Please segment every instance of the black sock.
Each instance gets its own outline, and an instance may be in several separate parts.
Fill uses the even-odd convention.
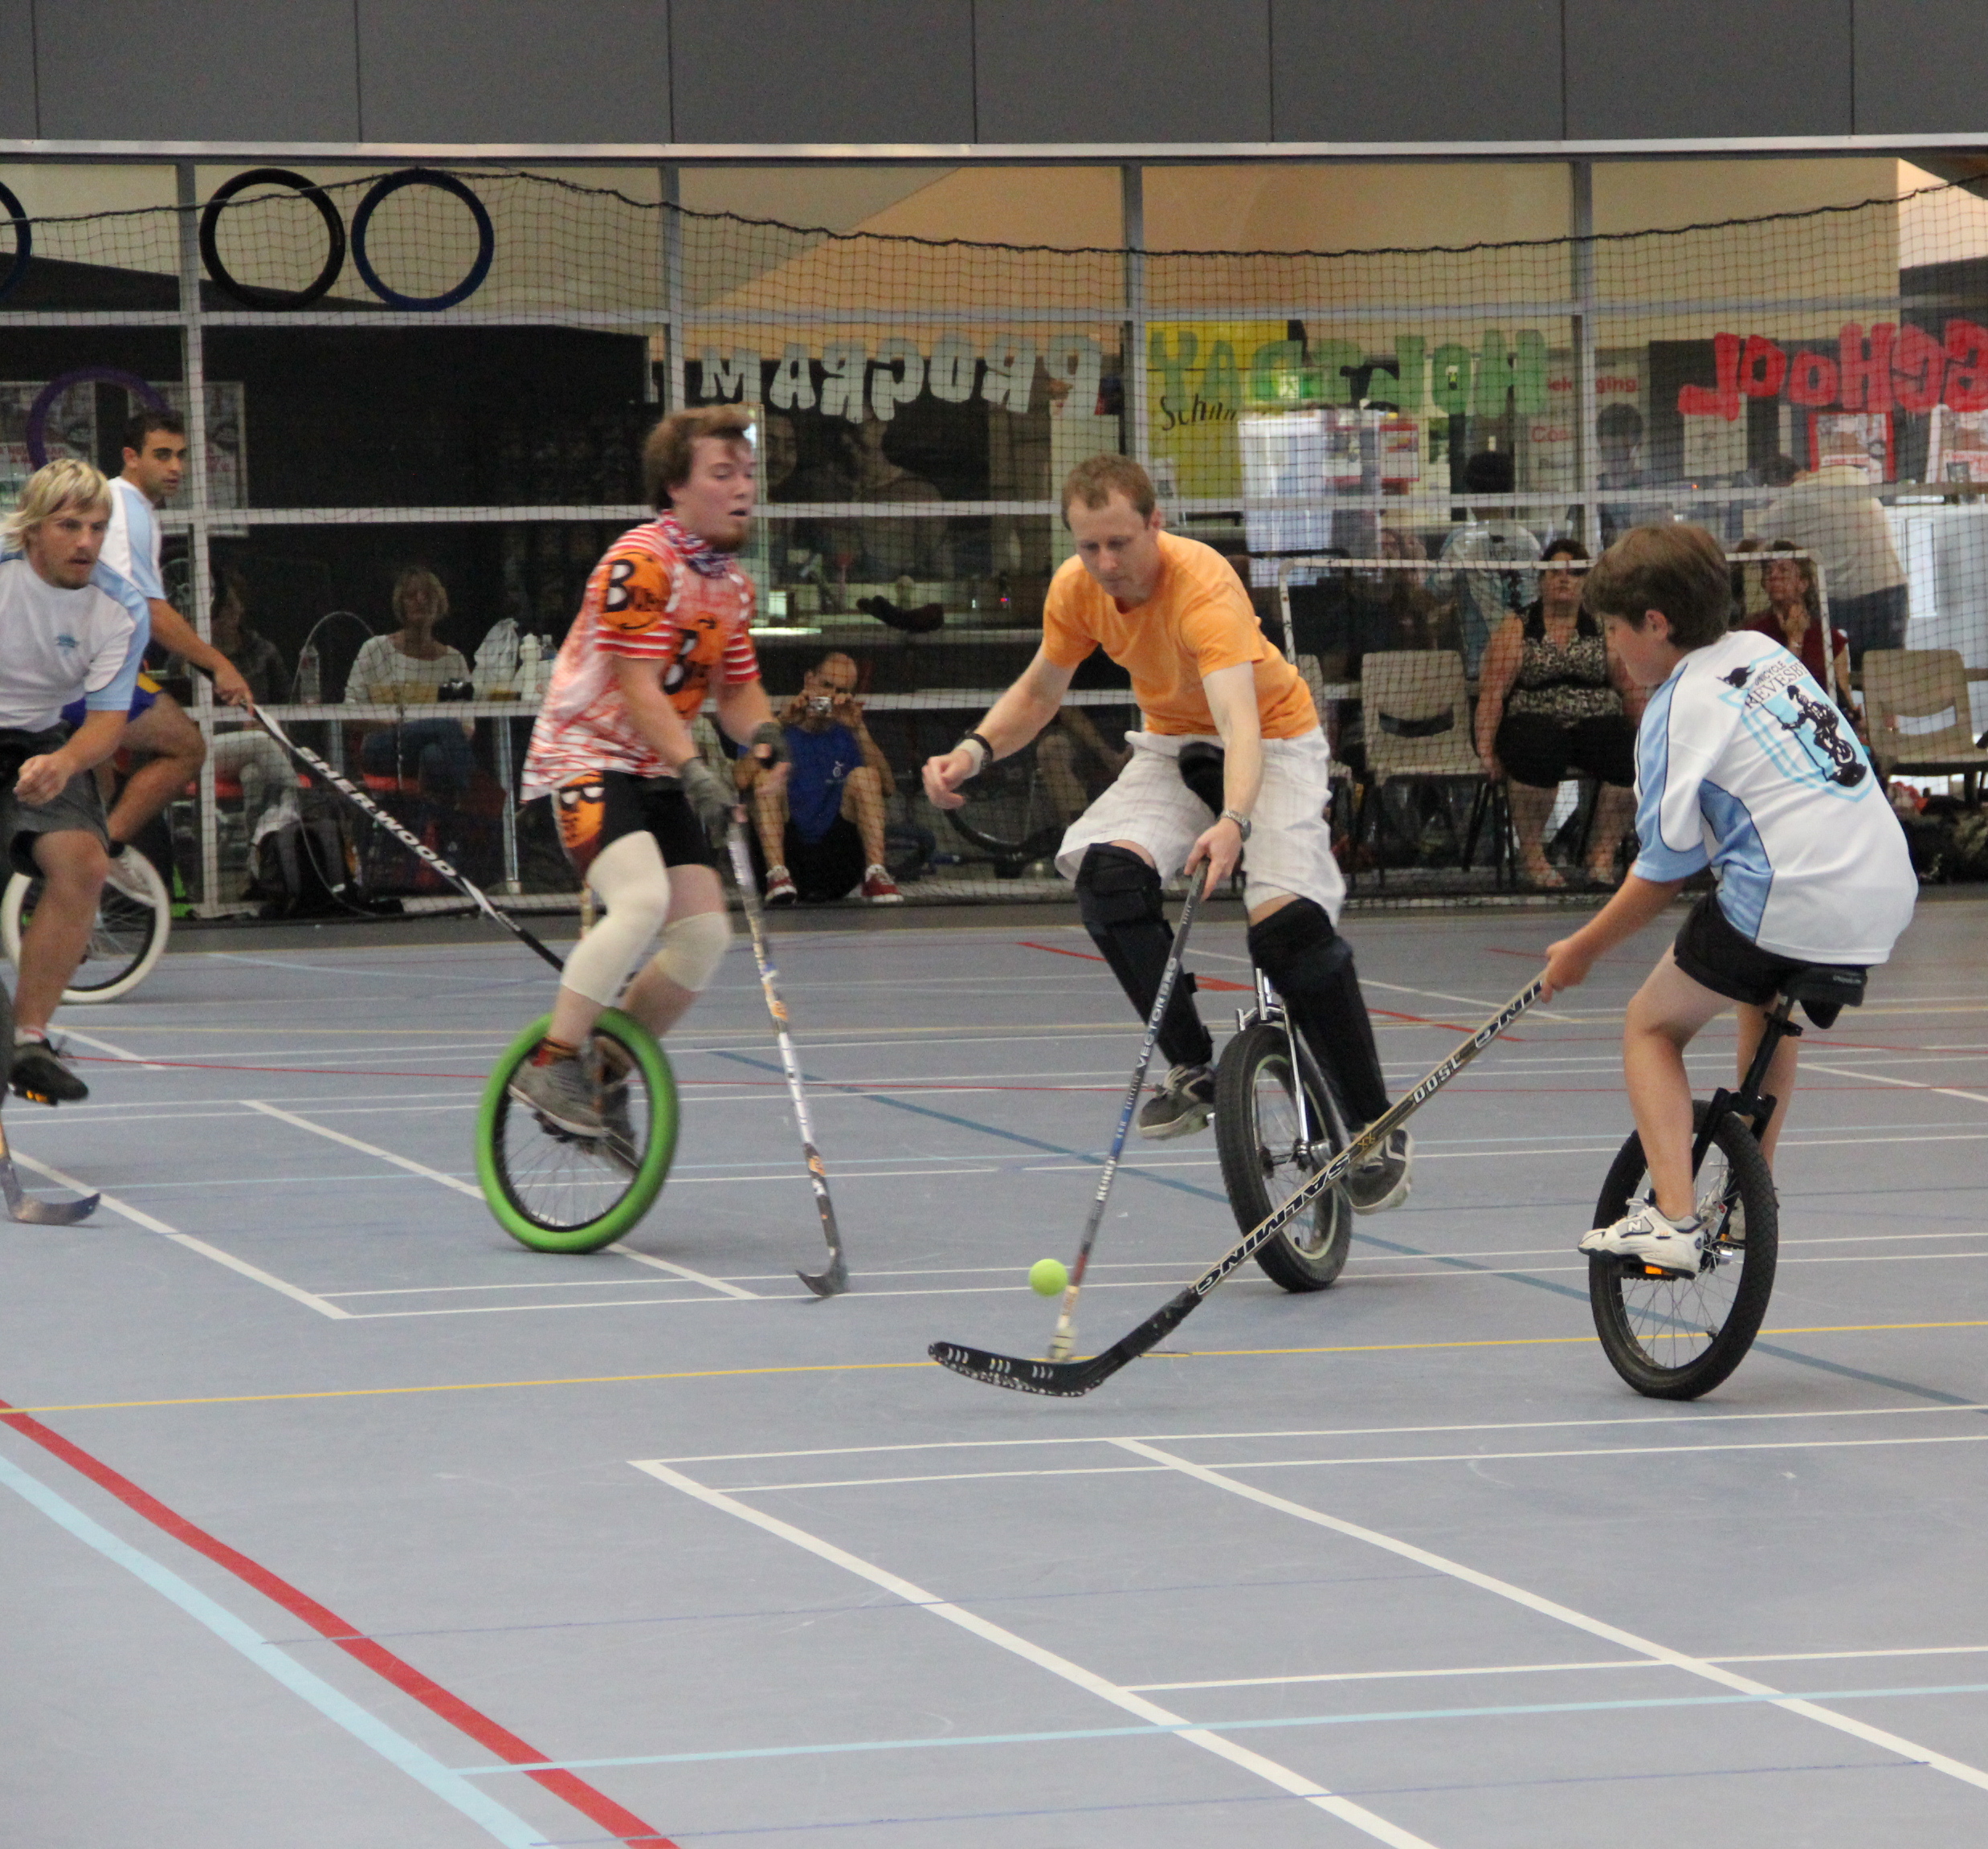
[[[1297,900],[1248,929],[1248,945],[1252,959],[1270,979],[1342,1104],[1353,1129],[1374,1120],[1389,1104],[1368,1012],[1359,988],[1350,945],[1337,934],[1322,908],[1309,900]]]

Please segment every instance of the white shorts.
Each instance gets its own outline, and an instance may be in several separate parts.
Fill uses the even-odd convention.
[[[1312,900],[1337,925],[1345,896],[1345,883],[1333,851],[1325,810],[1329,794],[1329,749],[1323,732],[1316,728],[1295,739],[1263,741],[1264,773],[1243,859],[1246,905],[1251,910],[1281,895]],[[1182,783],[1175,761],[1191,737],[1134,731],[1125,734],[1133,758],[1110,786],[1066,831],[1055,860],[1059,874],[1073,881],[1086,849],[1095,844],[1129,840],[1146,851],[1164,880],[1180,873],[1194,843],[1211,824],[1208,810]]]

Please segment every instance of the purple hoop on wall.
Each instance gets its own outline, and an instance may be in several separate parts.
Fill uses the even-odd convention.
[[[169,408],[163,397],[149,382],[129,372],[107,367],[88,367],[67,372],[50,381],[33,401],[26,421],[26,441],[31,462],[38,469],[47,465],[46,426],[47,417],[57,398],[73,386],[87,383],[108,383],[120,386],[151,410],[165,411]]]

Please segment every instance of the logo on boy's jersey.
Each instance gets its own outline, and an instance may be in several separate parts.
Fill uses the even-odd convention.
[[[1823,696],[1798,661],[1791,657],[1765,664],[1743,698],[1743,716],[1749,729],[1770,760],[1784,774],[1849,790],[1859,789],[1870,776],[1870,765],[1853,737],[1846,735],[1839,711]],[[1737,690],[1747,687],[1752,672],[1742,667],[1720,678]]]

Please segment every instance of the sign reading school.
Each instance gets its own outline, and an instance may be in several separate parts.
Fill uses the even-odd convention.
[[[1677,408],[1683,415],[1737,419],[1743,398],[1780,398],[1799,406],[1878,413],[1897,410],[1924,413],[1939,405],[1955,412],[1988,410],[1988,329],[1957,316],[1945,322],[1941,341],[1912,324],[1843,324],[1835,355],[1802,347],[1792,353],[1764,335],[1719,333],[1713,340],[1716,384],[1684,386],[1678,393]]]

